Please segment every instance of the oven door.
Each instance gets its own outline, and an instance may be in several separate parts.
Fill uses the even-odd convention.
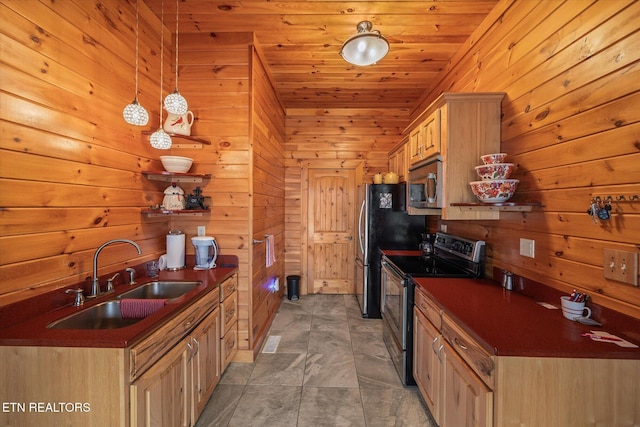
[[[381,271],[382,295],[382,316],[386,323],[390,328],[391,332],[395,339],[400,345],[402,350],[406,350],[407,346],[407,338],[404,332],[404,320],[406,316],[405,311],[408,301],[407,302],[406,284],[404,276],[396,271],[385,261],[383,261]]]

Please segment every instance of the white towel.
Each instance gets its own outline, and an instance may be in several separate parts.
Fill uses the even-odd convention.
[[[275,250],[275,240],[273,235],[266,235],[266,266],[267,268],[272,266],[276,261]]]

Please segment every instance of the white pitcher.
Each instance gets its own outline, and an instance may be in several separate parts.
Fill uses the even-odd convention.
[[[163,128],[166,133],[172,134],[190,136],[191,132],[191,127],[194,121],[194,114],[190,111],[188,111],[184,114],[176,114],[168,113],[167,118],[165,121]]]

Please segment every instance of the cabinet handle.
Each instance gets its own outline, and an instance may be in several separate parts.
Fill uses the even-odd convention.
[[[460,347],[462,349],[466,351],[468,348],[465,344],[460,341],[459,341],[457,337],[454,338],[454,343]]]
[[[187,347],[189,351],[189,355],[188,360],[190,361],[193,357],[194,356],[193,349],[192,345],[190,343],[186,343]]]
[[[440,364],[444,364],[444,362],[441,356],[442,350],[444,349],[444,345],[441,345],[439,348],[437,354],[436,352]]]
[[[425,304],[421,302],[420,305],[420,306],[426,314],[429,310],[429,307]]]
[[[199,351],[199,341],[195,338],[192,337],[192,340],[195,344],[195,350],[193,354],[193,356],[197,355]]]
[[[437,343],[439,339],[439,336],[437,336],[433,339],[432,344],[432,349],[434,353],[437,353],[437,351],[435,347],[435,346]]]

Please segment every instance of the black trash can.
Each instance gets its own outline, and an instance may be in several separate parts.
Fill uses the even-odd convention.
[[[287,277],[287,296],[289,300],[293,301],[297,301],[299,298],[299,285],[301,277],[298,275],[291,275]]]

